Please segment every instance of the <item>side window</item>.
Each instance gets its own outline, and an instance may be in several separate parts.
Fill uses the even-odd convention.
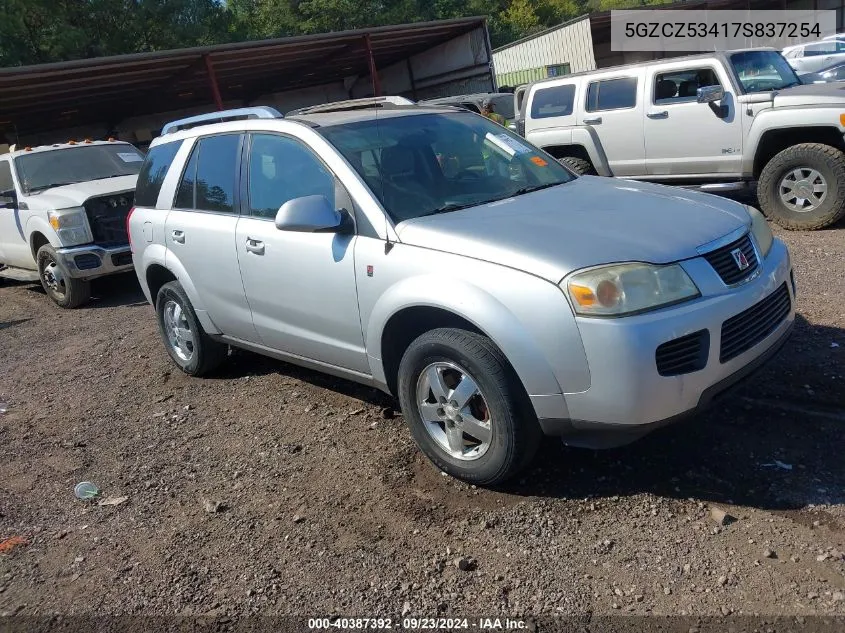
[[[335,180],[333,176],[313,152],[299,141],[291,138],[267,134],[254,134],[252,140],[249,155],[249,209],[251,215],[272,219],[284,203],[297,198],[315,195],[324,195],[331,204],[335,206]]]
[[[531,117],[536,119],[567,116],[573,113],[575,90],[575,85],[570,84],[541,89],[535,92],[531,107]]]
[[[620,78],[598,81],[590,83],[587,92],[587,103],[586,110],[589,112],[632,108],[636,106],[637,78],[633,77]]]
[[[713,69],[709,68],[699,68],[655,74],[654,97],[654,104],[668,104],[695,101],[697,96],[697,90],[702,87],[721,85]]]
[[[181,209],[194,209],[196,204],[195,195],[195,188],[199,143],[197,143],[193,149],[190,157],[183,174],[177,192],[174,208]]]
[[[234,212],[234,195],[236,174],[239,164],[240,134],[226,134],[201,138],[194,151],[198,153],[197,159],[194,208],[205,211]]]
[[[183,141],[176,141],[155,146],[148,151],[138,177],[135,195],[135,205],[142,207],[155,208],[163,182],[172,163]]]
[[[9,162],[4,160],[0,160],[0,196],[2,196],[4,192],[14,189],[14,185],[11,172],[11,167]]]

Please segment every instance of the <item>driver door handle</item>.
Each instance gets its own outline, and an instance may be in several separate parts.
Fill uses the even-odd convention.
[[[663,119],[668,118],[668,111],[665,110],[661,111],[652,111],[647,113],[647,117],[653,119]]]
[[[181,244],[185,244],[185,235],[184,231],[180,230],[173,230],[172,233],[172,238],[174,242]]]
[[[247,238],[246,243],[246,250],[251,253],[258,255],[264,255],[265,251],[265,246],[263,242],[258,240],[255,240],[251,238]]]
[[[602,122],[602,118],[600,117],[594,117],[592,118],[587,118],[583,119],[583,124],[594,125],[601,124]]]

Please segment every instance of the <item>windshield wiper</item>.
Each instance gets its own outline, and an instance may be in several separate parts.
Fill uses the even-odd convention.
[[[71,185],[76,183],[74,180],[69,182],[63,182],[51,183],[34,187],[29,187],[28,192],[35,192],[53,188],[63,186]]]
[[[486,204],[486,200],[481,202],[475,202],[458,204],[452,203],[443,206],[428,212],[418,217],[424,217],[437,214],[450,212],[471,207],[478,206],[482,204]]]
[[[529,193],[540,190],[557,186],[564,183],[557,182],[549,183],[521,188],[512,193],[509,197],[517,196]]]

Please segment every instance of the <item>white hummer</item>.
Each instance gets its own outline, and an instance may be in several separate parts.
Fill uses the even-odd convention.
[[[839,84],[803,85],[781,54],[771,49],[749,49],[666,59],[566,76],[529,85],[515,94],[515,101],[522,104],[518,128],[530,142],[544,149],[576,172],[692,187],[716,193],[745,188],[756,182],[760,209],[771,219],[787,229],[817,229],[833,224],[845,215],[845,94]]]
[[[90,280],[104,275],[133,270],[125,218],[133,204],[136,179],[144,158],[141,152],[129,143],[113,141],[86,141],[36,147],[11,148],[8,153],[0,155],[0,277],[23,281],[40,281],[48,296],[62,308],[76,308],[90,299]]]

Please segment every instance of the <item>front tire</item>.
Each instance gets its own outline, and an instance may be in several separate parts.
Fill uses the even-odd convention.
[[[50,299],[60,307],[70,309],[79,307],[87,303],[91,295],[90,282],[72,277],[62,263],[53,246],[46,244],[37,251],[36,260],[40,280],[43,288]]]
[[[765,215],[782,227],[791,230],[817,230],[833,224],[845,215],[845,153],[834,147],[817,143],[806,143],[790,147],[775,155],[764,167],[758,182],[758,200]]]
[[[473,484],[497,485],[514,476],[532,460],[539,444],[541,432],[531,405],[517,377],[500,350],[486,337],[463,330],[443,328],[425,333],[411,343],[400,362],[398,386],[400,404],[412,436],[426,456],[441,470],[457,478]]]
[[[156,300],[156,309],[160,334],[170,357],[181,370],[190,376],[203,376],[212,372],[220,366],[228,355],[228,346],[210,338],[201,327],[191,303],[180,283],[176,280],[163,285],[159,291]]]

